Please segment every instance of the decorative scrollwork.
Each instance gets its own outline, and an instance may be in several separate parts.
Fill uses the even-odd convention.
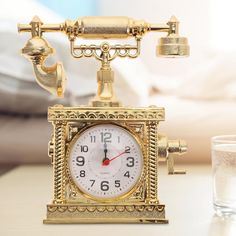
[[[85,44],[79,45],[80,46],[75,45],[75,40],[74,38],[70,40],[70,49],[71,53],[74,58],[90,57],[94,57],[98,60],[103,61],[104,59],[102,56],[104,52],[108,53],[107,61],[111,61],[117,57],[124,57],[135,58],[139,56],[140,52],[141,41],[141,37],[136,37],[136,45],[125,44],[123,45],[118,44],[114,45],[111,45],[107,43],[103,43],[100,45],[93,45],[95,44],[87,45],[83,45]]]
[[[65,205],[55,204],[51,204],[53,205],[48,205],[47,208],[50,213],[61,212],[59,213],[66,212],[73,213],[77,211],[81,213],[86,211],[89,212],[142,212],[144,211],[151,212],[155,211],[162,212],[166,209],[164,205],[156,204],[151,204],[145,205],[147,204],[129,205],[125,205],[127,204],[121,205],[82,205],[80,206],[71,204]]]
[[[48,117],[49,121],[67,121],[71,120],[76,121],[80,121],[87,120],[85,121],[102,120],[123,120],[127,121],[132,120],[137,121],[135,120],[144,121],[164,121],[164,109],[162,108],[139,109],[125,108],[120,109],[118,108],[101,108],[81,107],[59,107],[61,108],[55,107],[50,107],[48,111]]]
[[[156,172],[157,166],[157,152],[156,154],[157,148],[156,150],[157,134],[156,130],[157,128],[157,124],[154,122],[149,122],[148,128],[149,138],[148,142],[149,144],[149,152],[148,169],[147,188],[147,201],[150,202],[158,202],[157,195],[157,188],[156,190],[157,182],[157,170]]]
[[[65,198],[65,152],[65,131],[66,123],[64,122],[59,122],[57,121],[54,126],[55,132],[55,154],[54,173],[54,202],[57,203],[63,203],[63,202]]]

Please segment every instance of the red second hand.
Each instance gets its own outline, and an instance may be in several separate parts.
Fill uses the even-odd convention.
[[[104,166],[106,166],[110,164],[110,162],[114,160],[120,156],[126,153],[125,151],[116,156],[110,159],[105,159],[102,164]]]

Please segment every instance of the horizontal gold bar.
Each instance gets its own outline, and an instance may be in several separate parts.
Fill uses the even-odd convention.
[[[163,32],[168,32],[169,28],[170,27],[166,24],[150,24],[149,29],[149,31],[153,31],[156,32],[154,31]]]
[[[27,24],[17,24],[18,32],[31,32],[31,25]]]
[[[87,17],[82,17],[75,21],[67,20],[61,24],[43,24],[39,18],[34,18],[30,24],[18,24],[18,32],[32,32],[32,36],[38,27],[38,32],[56,32],[60,31],[65,33],[70,37],[80,37],[88,39],[104,39],[108,38],[111,39],[115,39],[133,37],[138,35],[141,36],[149,31],[160,32],[168,32],[170,26],[166,24],[150,24],[142,20],[133,20],[132,18],[119,16],[115,17],[104,16],[98,17],[92,16]]]
[[[55,32],[62,31],[63,29],[63,24],[44,24],[39,28],[43,31],[41,32]],[[32,26],[29,24],[19,24],[17,25],[18,27],[18,32],[31,32],[32,30]]]
[[[52,32],[63,31],[63,24],[45,24],[47,25],[42,25],[42,31],[45,32]]]

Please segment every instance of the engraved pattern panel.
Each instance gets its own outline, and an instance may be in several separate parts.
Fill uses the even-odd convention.
[[[164,108],[142,108],[133,109],[129,108],[95,108],[91,109],[91,107],[80,107],[76,108],[62,107],[50,107],[48,111],[48,121],[59,120],[75,120],[73,121],[80,120],[91,120],[89,121],[96,120],[137,120],[141,121],[142,120],[151,120],[160,121],[164,120]]]
[[[55,139],[55,151],[54,172],[54,202],[57,203],[62,203],[65,199],[65,149],[65,142],[66,136],[65,132],[66,128],[66,122],[60,122],[56,121],[54,125]]]
[[[45,220],[45,223],[95,223],[93,222],[102,223],[129,223],[166,223],[169,221],[165,219],[165,206],[157,204],[141,204],[137,205],[133,204],[109,205],[90,205],[82,204],[84,205],[65,204],[64,206],[52,204],[47,206],[47,220]]]
[[[148,155],[149,159],[148,160],[148,167],[147,186],[148,184],[147,193],[147,201],[150,202],[158,202],[157,195],[157,146],[156,148],[157,140],[157,123],[155,122],[149,122],[148,127]]]

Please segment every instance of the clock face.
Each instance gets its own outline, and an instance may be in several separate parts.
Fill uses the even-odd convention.
[[[91,197],[97,199],[97,198],[106,200],[107,199],[120,197],[130,192],[135,186],[141,175],[143,167],[143,155],[140,146],[132,134],[126,130],[116,125],[106,124],[101,124],[89,128],[79,135],[75,137],[74,141],[70,149],[69,156],[69,167],[72,179],[77,186],[82,192]]]

